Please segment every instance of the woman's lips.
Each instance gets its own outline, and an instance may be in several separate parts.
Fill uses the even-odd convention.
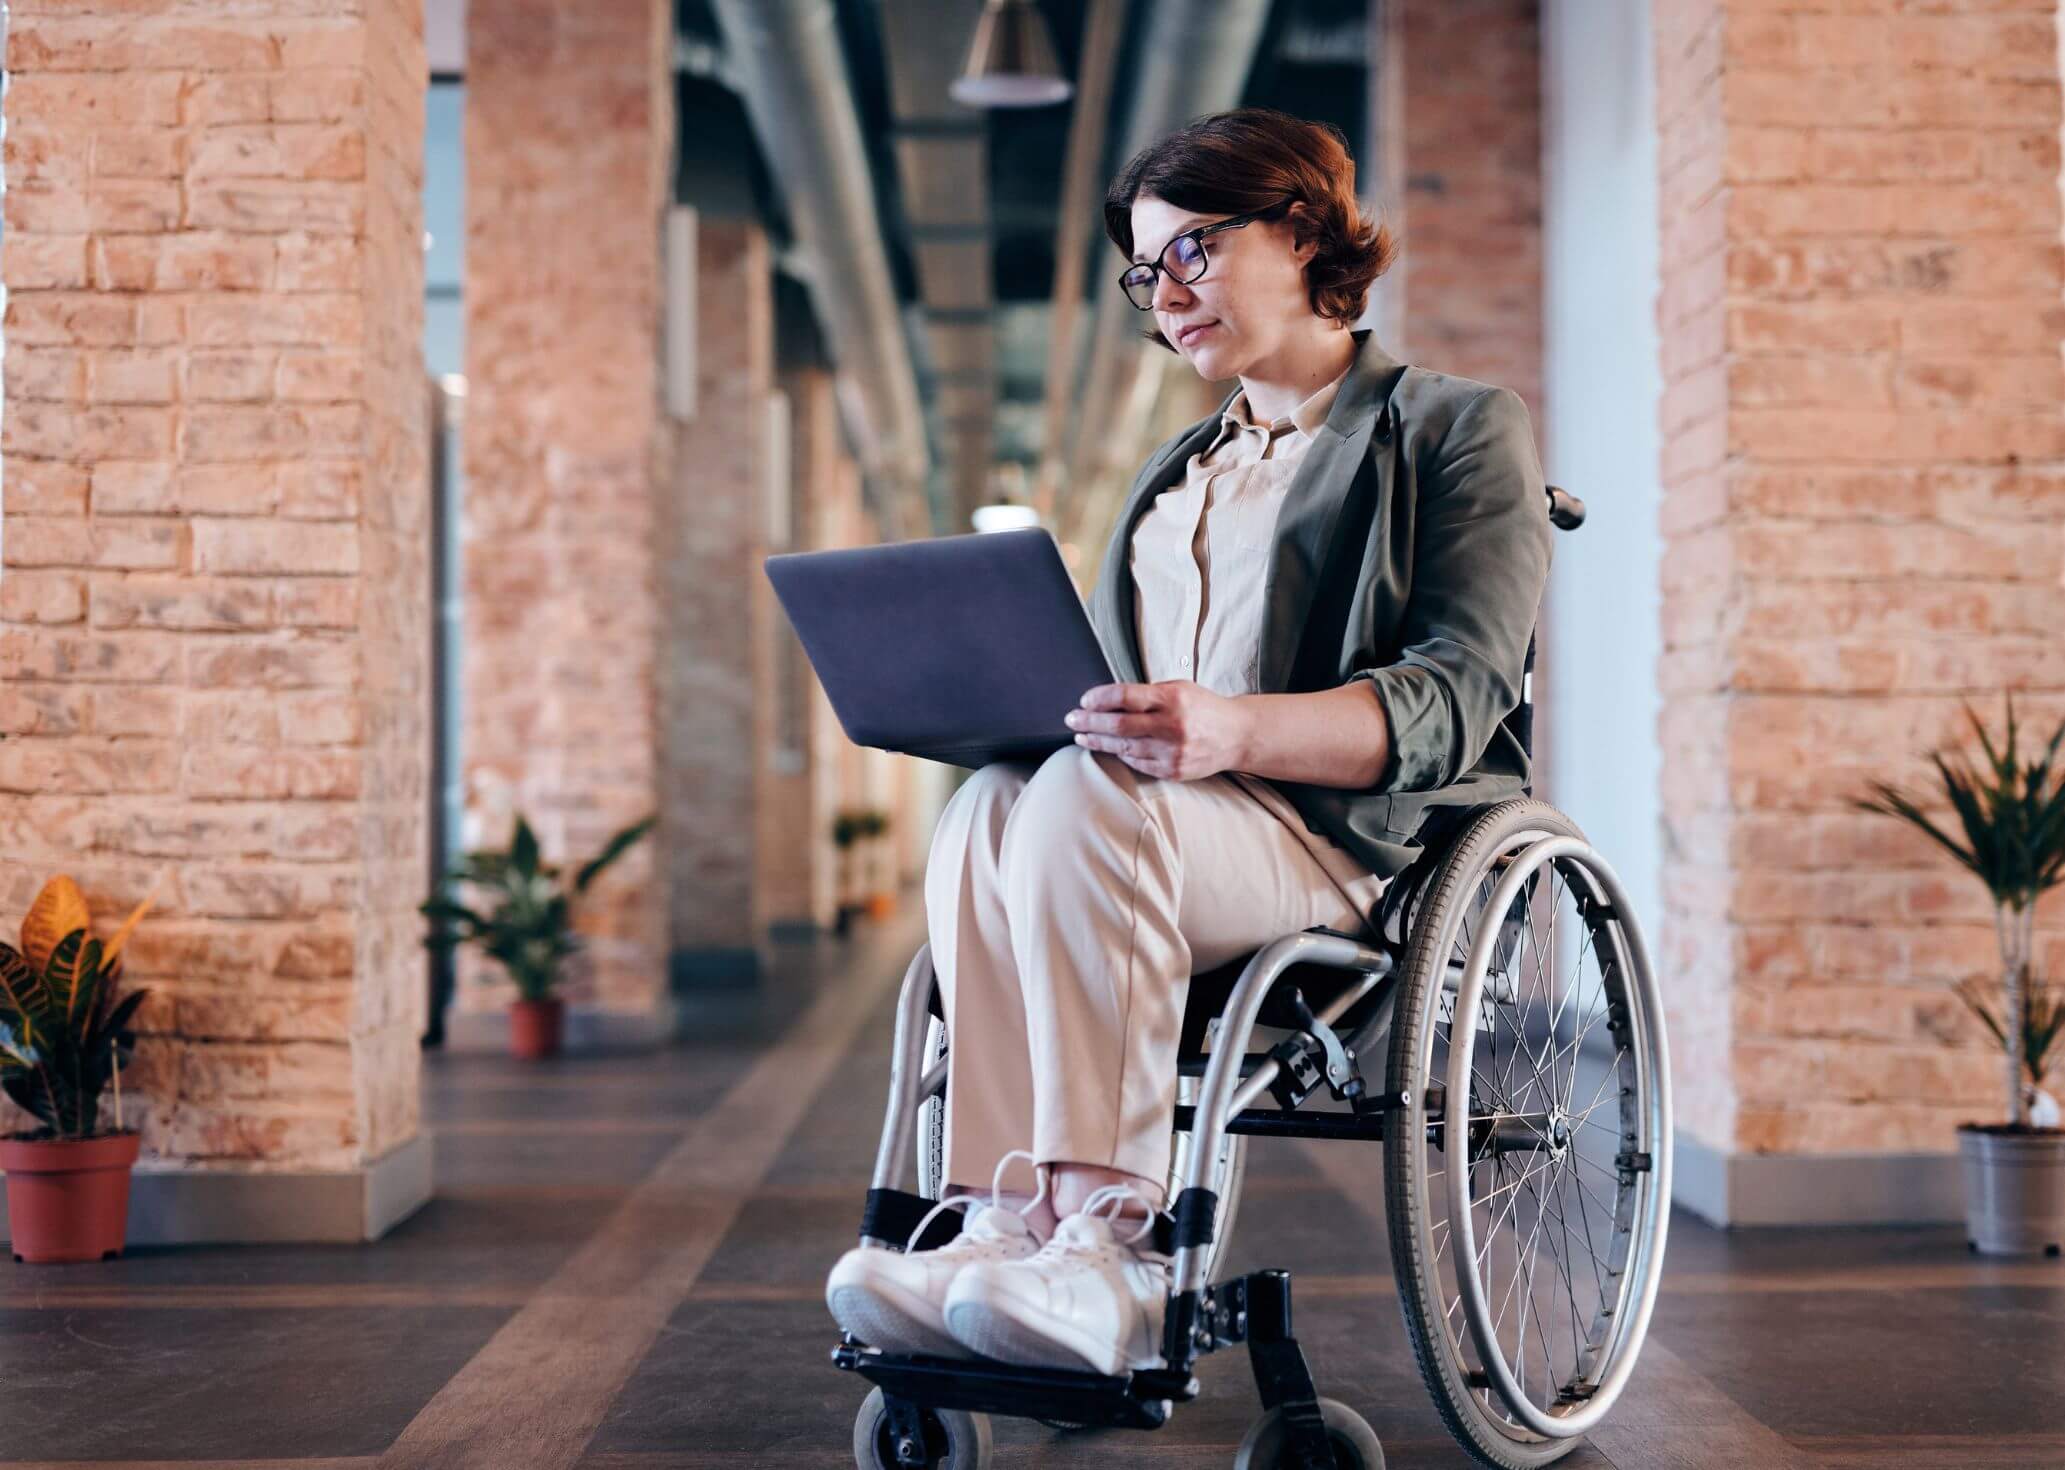
[[[1216,325],[1215,321],[1188,328],[1179,333],[1178,341],[1180,345],[1188,345],[1197,340],[1204,333]]]

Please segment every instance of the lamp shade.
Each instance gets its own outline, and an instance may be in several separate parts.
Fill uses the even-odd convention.
[[[1068,99],[1073,86],[1061,73],[1045,21],[1033,0],[986,0],[961,76],[948,86],[950,97],[969,107],[1013,107],[1047,105]]]

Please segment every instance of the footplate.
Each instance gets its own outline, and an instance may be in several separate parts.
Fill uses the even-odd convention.
[[[1040,1419],[1087,1426],[1155,1429],[1167,1422],[1173,1402],[1194,1399],[1200,1389],[1196,1378],[1151,1369],[1112,1377],[1085,1371],[1018,1366],[986,1360],[891,1354],[846,1341],[833,1349],[832,1360],[837,1367],[858,1372],[887,1393],[927,1407]]]

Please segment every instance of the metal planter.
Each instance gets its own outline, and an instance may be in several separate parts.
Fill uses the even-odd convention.
[[[1981,1254],[2058,1256],[2065,1251],[2065,1131],[1994,1132],[1967,1125],[1957,1130],[1965,1188],[1967,1235],[1972,1248]]]

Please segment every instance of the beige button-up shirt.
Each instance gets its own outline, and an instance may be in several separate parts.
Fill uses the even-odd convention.
[[[1191,680],[1222,695],[1258,693],[1258,656],[1268,559],[1279,509],[1296,469],[1346,377],[1345,372],[1307,397],[1288,414],[1263,425],[1253,420],[1243,388],[1223,412],[1220,432],[1206,449],[1189,459],[1183,481],[1160,493],[1135,524],[1128,557],[1135,588],[1135,622],[1146,681]],[[1364,907],[1379,889],[1365,868],[1330,838],[1310,831],[1288,799],[1263,779],[1233,771],[1231,777],[1286,822],[1325,867]]]

